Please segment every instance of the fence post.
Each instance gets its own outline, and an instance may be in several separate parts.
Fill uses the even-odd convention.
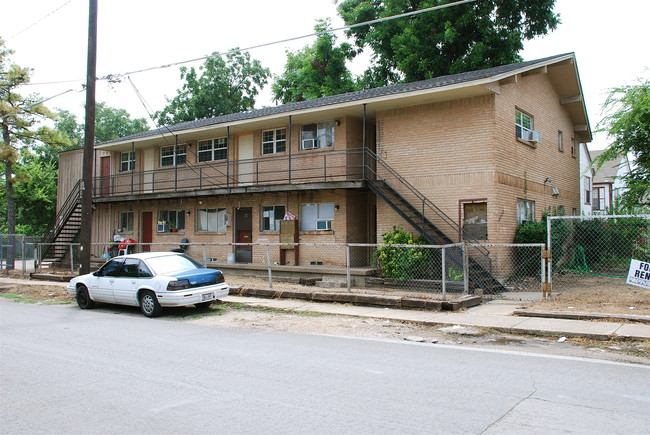
[[[550,294],[552,286],[552,262],[553,264],[552,257],[552,233],[551,235],[552,227],[551,221],[554,217],[548,216],[546,221],[547,227],[547,245],[546,245],[548,253],[546,261],[547,273],[546,277],[547,281],[546,293]]]
[[[351,278],[350,257],[350,248],[349,244],[346,244],[346,273],[347,289],[349,293],[351,290]]]
[[[463,242],[462,247],[463,266],[463,270],[464,292],[469,294],[469,266],[468,255],[467,242]]]
[[[70,261],[71,273],[74,274],[74,265],[73,250],[73,246],[71,243],[69,246]]]
[[[268,270],[269,288],[273,288],[272,272],[271,267],[271,261],[270,246],[267,242],[266,248],[267,254],[267,264]]]
[[[446,300],[446,249],[443,245],[441,253],[441,265],[442,273],[441,271],[442,295],[442,300]]]
[[[26,273],[26,248],[25,235],[22,235],[21,245],[22,255],[22,276],[24,277]]]

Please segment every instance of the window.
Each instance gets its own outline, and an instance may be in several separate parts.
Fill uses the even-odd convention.
[[[226,232],[227,214],[225,208],[211,208],[209,209],[198,209],[196,219],[196,232]]]
[[[180,145],[176,146],[172,145],[170,146],[165,146],[161,147],[161,158],[160,165],[161,167],[178,165],[182,165],[186,163],[186,145]],[[176,155],[174,151],[175,146],[176,148]]]
[[[134,212],[120,212],[118,219],[118,227],[117,231],[120,233],[127,232],[133,232]]]
[[[577,157],[578,150],[577,149],[577,143],[575,139],[573,138],[571,138],[571,153],[572,157]]]
[[[483,202],[476,202],[474,203],[467,203],[463,204],[463,240],[488,240],[487,231],[487,203]]]
[[[158,219],[157,232],[173,232],[180,231],[185,229],[185,214],[184,210],[163,210],[158,212]]]
[[[558,131],[558,140],[557,147],[558,145],[558,150],[562,152],[564,151],[563,146],[563,133],[562,131]]]
[[[585,177],[584,180],[584,191],[585,195],[584,198],[585,200],[585,204],[591,204],[591,178],[589,177]]]
[[[605,187],[594,187],[593,190],[593,210],[601,211],[605,211]]]
[[[286,148],[286,128],[279,128],[281,129],[266,130],[262,132],[262,154],[269,154],[280,153],[285,152]]]
[[[135,166],[135,152],[122,152],[121,155],[121,162],[120,171],[124,172],[126,171],[130,171],[134,170]]]
[[[198,141],[198,161],[203,162],[227,159],[228,152],[227,143],[227,138],[225,137]]]
[[[301,221],[300,223],[302,231],[332,230],[332,225],[334,218],[335,205],[332,203],[321,203],[319,204],[305,204],[301,205]]]
[[[533,201],[522,199],[517,199],[517,221],[518,225],[528,222],[534,221],[535,211],[535,202]]]
[[[285,212],[285,205],[276,205],[274,206],[262,206],[262,214],[261,231],[280,231],[280,221],[284,218]]]
[[[308,149],[332,147],[334,146],[334,121],[328,121],[326,122],[322,122],[303,125],[301,128],[301,139],[300,150]]]
[[[528,132],[533,131],[533,121],[532,117],[516,109],[516,137],[524,140],[528,140]]]

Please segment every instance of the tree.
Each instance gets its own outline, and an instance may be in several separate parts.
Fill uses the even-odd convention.
[[[96,106],[95,129],[95,144],[103,143],[118,138],[150,130],[146,119],[140,118],[131,119],[130,114],[124,109],[114,108],[109,106],[103,102],[98,102]],[[66,135],[72,143],[74,148],[79,148],[83,147],[85,127],[83,123],[77,123],[76,115],[66,110],[60,110],[55,125],[57,130]]]
[[[400,81],[409,82],[507,64],[520,61],[519,51],[523,49],[523,41],[555,29],[559,23],[559,16],[552,12],[555,0],[482,0],[475,2],[388,21],[368,26],[362,26],[349,30],[348,34],[355,38],[359,53],[367,47],[373,51],[373,65],[364,72],[362,83],[365,87],[382,86]],[[453,2],[451,0],[343,0],[338,7],[339,16],[349,25]]]
[[[623,193],[621,199],[623,205],[629,208],[634,208],[650,201],[650,80],[644,79],[633,85],[624,86],[612,89],[603,107],[605,116],[598,125],[598,131],[606,132],[613,141],[593,162],[598,170],[607,161],[616,160],[630,156],[633,161],[632,170],[622,178],[628,190]]]
[[[0,149],[0,160],[5,169],[3,173],[5,190],[7,232],[10,236],[8,253],[6,257],[8,269],[12,269],[15,257],[15,246],[13,236],[16,232],[16,204],[14,194],[14,185],[25,181],[30,175],[24,172],[21,177],[16,176],[15,166],[20,165],[19,161],[21,157],[30,153],[30,148],[36,144],[42,143],[55,148],[67,145],[67,140],[57,131],[41,125],[42,120],[55,118],[55,114],[40,103],[37,94],[24,97],[15,91],[18,87],[29,82],[31,73],[30,69],[10,63],[9,59],[13,51],[6,48],[3,40],[0,38],[0,127],[2,131],[2,141]]]
[[[215,54],[206,60],[199,70],[200,74],[193,68],[181,67],[181,80],[186,80],[176,97],[167,100],[169,104],[161,111],[155,113],[155,117],[159,125],[164,125],[246,111],[253,109],[255,104],[255,97],[267,82],[271,72],[262,66],[258,60],[251,60],[250,53],[238,52],[228,54],[225,58]]]
[[[351,59],[354,53],[350,44],[345,43],[335,46],[336,38],[332,33],[323,33],[317,37],[315,43],[295,52],[286,51],[287,61],[282,75],[277,77],[272,87],[274,100],[284,104],[312,99],[354,91],[355,85],[352,75],[346,66],[346,61]],[[316,32],[323,32],[331,29],[330,20],[319,20],[314,28]]]

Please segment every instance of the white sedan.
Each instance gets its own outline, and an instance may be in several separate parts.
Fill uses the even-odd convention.
[[[229,294],[229,288],[221,271],[206,268],[185,254],[170,252],[146,252],[115,257],[107,262],[96,272],[76,277],[70,281],[67,290],[69,294],[74,295],[80,308],[85,309],[93,308],[97,302],[134,306],[138,306],[146,317],[155,317],[161,314],[163,307],[174,307],[194,305],[198,308],[207,308],[216,300]]]

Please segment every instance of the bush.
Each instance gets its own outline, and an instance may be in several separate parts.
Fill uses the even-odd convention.
[[[373,267],[377,268],[381,277],[398,279],[402,280],[411,279],[428,279],[432,277],[434,272],[433,267],[434,254],[431,249],[411,247],[400,247],[385,246],[376,249],[373,255]],[[389,245],[422,245],[427,244],[426,240],[421,236],[416,238],[411,234],[406,232],[401,228],[393,227],[392,231],[388,232],[383,235],[383,243]]]

